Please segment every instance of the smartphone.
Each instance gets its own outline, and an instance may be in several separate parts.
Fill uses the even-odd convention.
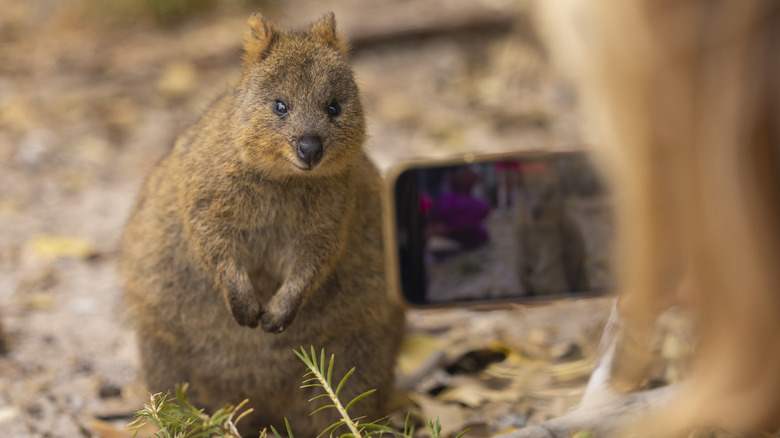
[[[386,180],[386,236],[389,283],[392,290],[408,305],[415,307],[500,304],[511,302],[543,301],[599,295],[609,291],[612,280],[610,258],[613,232],[612,203],[607,188],[586,152],[524,152],[512,154],[487,155],[469,154],[445,159],[409,161],[390,168]]]

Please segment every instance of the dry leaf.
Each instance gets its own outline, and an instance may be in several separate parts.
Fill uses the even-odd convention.
[[[36,257],[43,260],[55,260],[59,258],[67,257],[78,258],[82,259],[92,257],[96,255],[96,251],[91,241],[83,238],[67,236],[41,235],[37,235],[32,238],[31,244],[32,250]]]
[[[436,399],[445,402],[457,403],[472,408],[478,408],[489,398],[488,394],[489,390],[477,382],[462,382],[456,386],[451,387],[444,390],[436,396]]]
[[[196,83],[197,75],[194,67],[190,63],[184,62],[174,62],[167,65],[157,83],[157,88],[160,93],[170,98],[181,98],[191,93],[194,89]]]
[[[4,101],[0,109],[0,125],[4,125],[10,127],[21,130],[27,130],[35,126],[39,118],[36,110],[29,101],[21,97],[13,97]]]
[[[53,295],[45,293],[31,293],[20,296],[19,301],[21,307],[30,310],[48,310],[53,308],[56,302]]]
[[[110,157],[111,150],[111,146],[106,139],[92,135],[88,135],[77,139],[73,144],[72,149],[73,153],[81,160],[94,164],[105,164]]]
[[[550,369],[550,372],[557,382],[569,382],[581,379],[586,379],[590,376],[594,364],[592,359],[583,359],[575,361],[552,365]]]
[[[4,406],[0,408],[0,425],[12,421],[18,421],[20,414],[18,409],[14,406]]]
[[[398,366],[401,374],[406,375],[412,374],[428,363],[431,358],[438,355],[443,348],[444,344],[441,338],[424,332],[418,332],[411,334],[404,339],[401,349],[398,361]]]
[[[506,384],[502,388],[489,387],[485,383],[479,381],[475,381],[468,383],[461,383],[445,390],[440,393],[436,398],[444,401],[457,402],[475,409],[488,403],[500,403],[504,402],[513,403],[517,403],[522,397],[522,391],[519,390],[516,385]]]

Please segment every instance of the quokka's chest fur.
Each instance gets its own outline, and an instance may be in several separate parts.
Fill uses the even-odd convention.
[[[253,182],[232,203],[234,207],[239,203],[245,213],[232,215],[230,222],[239,238],[236,247],[238,257],[245,257],[248,269],[260,269],[279,281],[306,258],[306,252],[326,252],[337,258],[343,246],[347,245],[346,235],[353,222],[353,213],[355,206],[354,188],[348,174],[335,181],[311,182],[289,181],[283,184],[273,181]]]

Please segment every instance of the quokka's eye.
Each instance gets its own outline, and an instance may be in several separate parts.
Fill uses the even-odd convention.
[[[285,116],[288,112],[289,111],[287,105],[283,102],[279,100],[276,100],[273,105],[272,108],[275,114],[279,116]]]
[[[338,102],[334,99],[329,103],[327,108],[327,112],[330,117],[335,117],[341,114],[341,108]]]

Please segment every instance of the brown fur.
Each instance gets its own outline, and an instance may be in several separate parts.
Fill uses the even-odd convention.
[[[173,149],[148,178],[134,208],[123,239],[125,298],[136,323],[143,370],[150,391],[166,391],[179,382],[189,381],[194,403],[211,410],[249,397],[254,414],[244,423],[252,434],[269,423],[279,428],[287,416],[296,436],[314,436],[335,420],[335,413],[308,416],[315,406],[306,402],[317,391],[299,389],[305,369],[292,350],[311,345],[335,354],[338,379],[354,366],[358,369],[343,392],[345,400],[374,387],[379,392],[355,405],[356,413],[375,418],[385,415],[384,402],[392,388],[394,363],[403,329],[403,313],[387,298],[383,258],[379,173],[364,153],[365,127],[358,91],[346,59],[346,43],[335,31],[334,17],[330,14],[304,32],[286,32],[254,14],[246,39],[243,75],[236,89],[217,100],[199,121],[179,138]],[[297,156],[297,148],[305,136],[321,138],[322,159],[311,164]],[[277,99],[286,103],[289,112],[282,117],[272,110]],[[327,108],[334,99],[340,104],[340,115],[328,114]]]
[[[632,388],[646,375],[649,353],[648,334],[659,312],[674,304],[694,305],[699,312],[696,358],[689,382],[673,404],[639,429],[655,426],[652,436],[684,436],[686,428],[715,424],[752,436],[780,427],[780,231],[780,81],[780,3],[774,0],[702,1],[635,0],[624,2],[600,1],[550,2],[548,14],[558,56],[581,82],[589,118],[597,127],[604,161],[616,192],[620,258],[619,273],[624,341],[617,352],[612,383],[617,388]]]

